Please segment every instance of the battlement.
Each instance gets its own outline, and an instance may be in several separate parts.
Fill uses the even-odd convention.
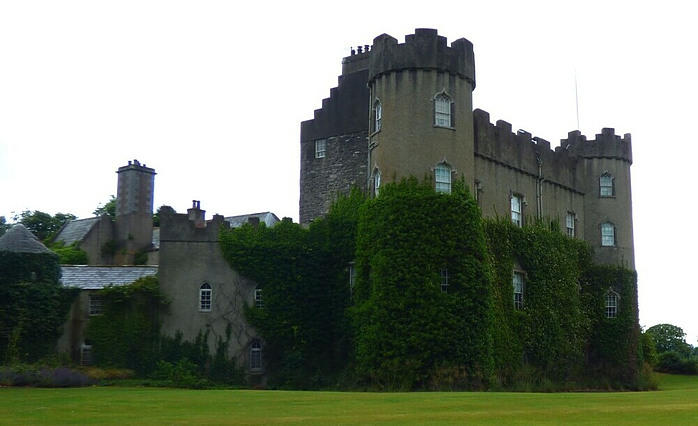
[[[128,170],[134,170],[147,173],[154,175],[156,174],[154,169],[146,166],[146,164],[142,164],[138,160],[134,159],[133,161],[128,161],[128,165],[124,166],[118,168],[117,173],[124,172]]]
[[[385,73],[411,69],[418,69],[435,70],[459,76],[468,80],[475,88],[475,72],[473,44],[464,37],[455,41],[448,47],[446,37],[439,36],[436,29],[416,29],[414,34],[405,36],[405,43],[399,44],[395,38],[387,34],[382,34],[374,39],[370,52],[369,83]]]
[[[561,145],[557,150],[566,150],[573,156],[578,156],[586,158],[606,158],[622,160],[632,164],[632,152],[631,135],[627,133],[621,137],[615,134],[614,128],[603,128],[601,134],[596,134],[595,139],[589,140],[578,131],[573,131],[568,133],[568,139],[561,139]]]
[[[208,221],[205,220],[205,211],[200,209],[200,201],[194,200],[192,208],[188,209],[187,214],[177,214],[173,208],[169,206],[163,206],[160,210],[160,242],[214,242],[218,241],[218,236],[221,226],[229,226],[222,215],[214,215],[212,219]]]

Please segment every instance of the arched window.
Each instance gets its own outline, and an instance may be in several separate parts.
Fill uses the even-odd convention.
[[[374,116],[373,131],[377,132],[381,130],[382,122],[382,104],[380,100],[376,100],[374,104],[373,112]]]
[[[199,310],[202,312],[211,312],[212,294],[212,287],[207,283],[205,283],[200,286],[199,295]]]
[[[263,308],[264,306],[262,295],[262,288],[259,286],[257,286],[254,291],[255,305],[256,308]]]
[[[250,371],[260,371],[262,368],[262,346],[259,340],[255,339],[250,346],[249,363]]]
[[[601,238],[601,245],[607,247],[616,246],[616,232],[614,224],[610,222],[604,222],[600,224]]]
[[[605,318],[616,318],[618,311],[618,302],[619,298],[618,294],[611,290],[609,290],[605,295]]]
[[[611,197],[615,195],[614,184],[614,178],[609,172],[604,172],[599,179],[599,195],[602,197]]]
[[[434,97],[434,125],[440,127],[453,127],[453,114],[452,107],[453,103],[451,97],[444,92],[441,92]]]
[[[378,197],[381,183],[381,174],[380,170],[376,169],[374,172],[374,197]]]
[[[451,167],[446,164],[442,163],[435,167],[435,188],[437,192],[441,192],[451,194]]]

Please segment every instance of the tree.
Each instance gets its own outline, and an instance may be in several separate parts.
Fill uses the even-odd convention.
[[[6,219],[5,216],[0,216],[0,236],[4,235],[5,231],[7,231],[12,225],[6,223]]]
[[[116,206],[117,200],[115,196],[111,195],[109,201],[103,205],[101,204],[92,212],[96,216],[108,215],[112,219],[114,219],[116,214]]]
[[[57,213],[53,216],[47,213],[36,210],[34,211],[26,210],[13,218],[16,223],[21,223],[29,230],[40,240],[46,242],[56,235],[62,226],[68,221],[76,219],[76,216],[70,213]]]
[[[688,357],[691,352],[691,347],[685,340],[686,335],[682,328],[671,324],[657,324],[647,329],[646,333],[652,336],[656,347],[657,353],[660,354],[667,352],[675,352],[684,357]]]

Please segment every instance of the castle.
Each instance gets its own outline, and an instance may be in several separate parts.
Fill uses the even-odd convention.
[[[343,59],[341,77],[312,119],[301,123],[299,223],[306,224],[327,213],[336,196],[357,187],[377,198],[383,185],[410,176],[431,178],[435,191],[450,193],[453,183],[461,179],[470,189],[485,217],[509,217],[519,227],[530,221],[554,221],[571,237],[583,239],[595,248],[596,262],[634,267],[630,169],[632,158],[630,135],[616,136],[613,129],[603,129],[593,140],[571,131],[558,148],[524,130],[514,132],[510,124],[501,120],[492,125],[488,113],[472,107],[472,93],[476,86],[473,46],[466,38],[450,43],[433,29],[418,29],[401,44],[385,33]],[[83,329],[90,316],[101,314],[101,303],[98,290],[109,284],[125,285],[139,277],[157,273],[160,287],[171,306],[162,319],[162,332],[167,335],[181,333],[184,340],[193,341],[201,331],[208,330],[211,349],[219,338],[229,336],[229,354],[251,373],[263,372],[263,338],[244,321],[244,306],[262,306],[262,288],[232,269],[222,256],[219,239],[220,226],[236,227],[245,222],[273,224],[279,220],[271,213],[207,219],[198,200],[183,215],[164,205],[160,212],[160,228],[153,231],[152,213],[155,170],[135,161],[118,169],[117,211],[114,223],[103,217],[75,221],[65,227],[57,238],[69,244],[77,241],[90,254],[91,266],[63,266],[63,283],[85,290],[74,304],[58,348],[79,361],[89,362],[89,342],[84,341]],[[133,264],[138,259],[149,266],[103,266]]]
[[[613,129],[605,128],[590,141],[578,131],[573,131],[553,150],[550,143],[523,130],[513,132],[511,124],[500,120],[493,125],[487,112],[472,107],[472,94],[476,84],[473,45],[463,37],[450,44],[433,29],[418,29],[401,44],[387,33],[376,37],[371,46],[363,46],[342,61],[342,76],[312,118],[301,125],[300,222],[305,224],[325,214],[338,193],[348,193],[352,187],[362,188],[374,197],[379,194],[381,185],[409,176],[431,178],[435,190],[449,192],[453,181],[461,179],[469,186],[485,217],[510,217],[519,226],[530,220],[556,221],[568,235],[588,241],[594,247],[598,263],[620,264],[634,270],[633,230],[630,171],[632,156],[630,135],[618,136]]]

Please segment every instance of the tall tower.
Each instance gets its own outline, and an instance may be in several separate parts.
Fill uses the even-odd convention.
[[[369,127],[369,187],[374,194],[383,183],[409,176],[432,178],[437,190],[449,192],[452,180],[463,179],[470,185],[474,178],[474,141],[472,95],[475,85],[474,46],[464,37],[447,46],[447,40],[432,29],[417,29],[413,35],[408,35],[404,44],[398,44],[396,39],[386,34],[375,37],[370,56],[369,81],[370,122]]]
[[[134,264],[134,256],[136,252],[146,250],[152,246],[153,224],[153,206],[155,170],[136,160],[128,161],[128,165],[120,167],[117,171],[118,177],[116,216],[115,218],[116,232],[115,238],[116,244],[115,263],[128,264]]]

